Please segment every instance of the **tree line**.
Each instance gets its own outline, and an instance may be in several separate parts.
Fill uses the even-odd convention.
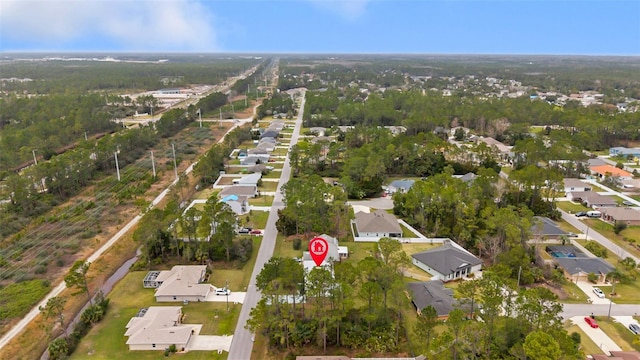
[[[405,310],[411,308],[412,295],[406,290],[402,275],[411,262],[398,240],[384,238],[373,247],[374,254],[354,264],[347,262],[335,263],[329,267],[318,267],[306,272],[301,264],[290,258],[272,258],[257,276],[256,285],[264,296],[252,311],[246,327],[265,336],[271,348],[291,354],[303,354],[310,351],[308,347],[320,348],[325,353],[335,353],[345,349],[357,350],[364,354],[383,354],[403,352],[426,355],[430,359],[477,359],[518,358],[579,359],[584,357],[579,348],[580,336],[570,335],[563,329],[559,314],[563,308],[553,293],[543,288],[518,289],[514,282],[502,276],[499,271],[485,270],[482,278],[461,283],[458,289],[459,297],[458,306],[450,313],[447,322],[441,322],[432,306],[424,309],[417,315],[406,315]]]

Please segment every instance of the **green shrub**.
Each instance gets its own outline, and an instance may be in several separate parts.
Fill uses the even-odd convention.
[[[301,249],[301,245],[302,241],[300,238],[294,238],[293,241],[293,249],[295,250],[299,250]]]
[[[0,320],[8,319],[22,316],[25,314],[42,299],[49,290],[49,282],[41,280],[31,280],[8,285],[0,289]]]
[[[598,279],[598,277],[597,275],[593,273],[589,273],[587,277],[588,281],[592,283],[596,283]]]
[[[585,247],[588,250],[593,254],[598,257],[600,257],[604,259],[608,257],[608,254],[607,249],[595,241],[588,241]]]

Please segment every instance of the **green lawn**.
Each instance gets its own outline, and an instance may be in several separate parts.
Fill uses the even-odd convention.
[[[263,178],[272,179],[279,179],[281,176],[281,171],[270,171],[269,173],[265,174],[262,176]]]
[[[239,219],[241,222],[242,226],[246,227],[250,227],[256,229],[264,229],[266,225],[268,218],[269,212],[263,211],[255,211],[251,210],[250,214],[246,214],[239,217]]]
[[[557,207],[569,213],[574,214],[578,212],[584,212],[593,210],[581,204],[577,204],[570,201],[558,201],[557,203]]]
[[[589,225],[588,226],[607,238],[635,256],[640,258],[640,250],[636,247],[632,245],[627,241],[624,240],[624,238],[630,239],[640,244],[640,226],[630,226],[626,229],[622,231],[617,235],[615,233],[612,225],[603,221],[594,219],[589,219],[584,221]]]
[[[620,283],[616,284],[615,289],[617,296],[612,300],[616,303],[625,304],[636,304],[640,302],[640,280],[636,280],[626,283]]]
[[[416,235],[405,226],[401,224],[400,223],[400,227],[402,228],[402,236],[408,238],[412,238],[416,236]]]
[[[590,337],[585,334],[577,325],[573,324],[565,328],[569,334],[576,332],[581,335],[581,349],[585,355],[588,354],[604,354],[604,352],[598,346],[598,345],[593,342]]]
[[[109,295],[110,303],[107,315],[104,320],[95,326],[81,342],[71,359],[133,359],[137,360],[156,359],[163,357],[163,351],[129,351],[126,345],[125,326],[140,308],[152,306],[176,306],[168,303],[160,304],[155,302],[153,289],[144,289],[141,282],[147,271],[129,272],[117,285]],[[226,313],[226,303],[191,303],[182,307],[185,315],[185,323],[203,324],[202,334],[217,335],[229,334],[234,329],[240,309],[240,305],[230,305],[230,312]],[[178,354],[173,356],[182,359],[226,359],[226,353],[220,355],[209,352],[193,352],[185,354]]]
[[[588,298],[586,294],[574,283],[567,280],[562,286],[563,290],[567,294],[568,298],[562,300],[562,302],[575,304],[578,303],[586,303]]]
[[[278,182],[276,181],[262,181],[260,186],[259,187],[259,191],[263,192],[275,192],[277,188]]]
[[[259,206],[272,206],[273,201],[274,197],[273,196],[261,195],[261,196],[254,198],[250,198],[248,201],[250,205]]]
[[[601,329],[624,351],[640,351],[640,345],[633,343],[637,336],[632,333],[623,325],[617,322],[615,322],[613,318],[609,319],[605,316],[600,316],[596,318],[596,319]]]
[[[290,257],[294,257],[298,258],[302,256],[303,250],[306,250],[308,247],[308,240],[302,240],[300,250],[293,250],[293,241],[286,241],[284,235],[278,234],[274,251],[274,257],[280,257],[285,258]]]

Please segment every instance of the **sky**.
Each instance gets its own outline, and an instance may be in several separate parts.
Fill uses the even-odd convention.
[[[437,54],[539,54],[562,55],[640,55],[640,0],[333,0],[27,0],[0,0],[0,52],[217,52],[240,53],[414,53]]]

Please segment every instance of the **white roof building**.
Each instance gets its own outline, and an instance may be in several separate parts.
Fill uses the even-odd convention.
[[[191,337],[199,332],[202,325],[188,324],[182,324],[182,316],[181,307],[177,306],[154,306],[147,309],[142,316],[133,317],[126,326],[125,336],[129,337],[126,343],[129,347],[129,350],[164,350],[172,345],[176,345],[178,351],[186,349]]]

